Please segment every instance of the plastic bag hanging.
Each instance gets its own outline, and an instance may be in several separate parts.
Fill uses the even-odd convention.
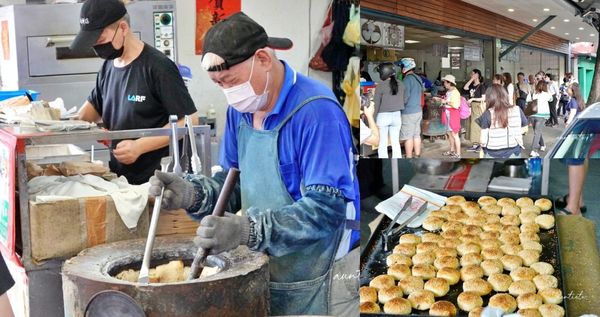
[[[344,31],[343,38],[344,43],[350,46],[356,47],[358,48],[360,44],[360,9],[353,4],[352,3],[350,10],[350,18],[348,23]]]

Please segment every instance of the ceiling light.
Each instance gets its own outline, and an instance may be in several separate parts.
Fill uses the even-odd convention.
[[[508,11],[509,12],[513,12],[516,11],[512,8],[509,8]]]
[[[568,35],[570,34],[567,32],[563,34]]]
[[[533,22],[538,22],[538,19],[534,19],[536,18],[532,19]]]
[[[570,20],[568,19],[564,19],[563,22],[570,22]]]
[[[553,30],[557,28],[553,26],[551,26],[551,30],[552,28]]]
[[[420,41],[414,40],[405,40],[405,43],[410,44],[420,43]]]
[[[580,40],[580,38],[578,37],[574,38],[577,40]]]
[[[453,46],[451,47],[447,47],[451,50],[462,50],[463,48],[464,47]]]
[[[460,36],[452,35],[444,35],[440,36],[440,37],[448,39],[456,39],[461,38]]]
[[[593,37],[596,35],[593,33],[591,33],[590,36]]]
[[[549,8],[545,8],[544,7],[543,11],[547,12],[551,10]]]

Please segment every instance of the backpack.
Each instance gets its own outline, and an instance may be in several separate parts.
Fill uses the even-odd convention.
[[[464,119],[462,120],[469,118],[471,114],[471,109],[469,104],[465,97],[461,96],[460,99],[460,105],[459,109],[460,119]]]

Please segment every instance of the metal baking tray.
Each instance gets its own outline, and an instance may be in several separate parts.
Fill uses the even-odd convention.
[[[393,250],[393,245],[388,252],[384,252],[384,242],[382,237],[382,233],[392,220],[384,216],[381,222],[375,229],[371,238],[361,252],[360,273],[360,286],[368,286],[370,281],[375,277],[382,274],[387,274],[387,270],[386,257],[391,254]],[[540,255],[540,261],[549,262],[554,268],[554,275],[558,280],[558,287],[565,295],[561,264],[560,249],[557,226],[556,225],[551,230],[541,230],[539,234],[543,249]],[[535,200],[541,198],[547,198],[554,201],[551,197],[546,196],[496,193],[452,192],[445,191],[441,192],[432,191],[438,194],[449,197],[453,195],[463,195],[467,200],[475,201],[482,196],[491,196],[497,199],[504,197],[514,198],[515,200],[521,197],[529,197]],[[459,309],[457,305],[457,297],[462,291],[462,280],[456,284],[451,286],[449,292],[446,296],[436,298],[436,301],[444,300],[452,302],[457,308],[458,312],[458,316],[467,316],[469,314]],[[396,241],[395,245],[399,239],[400,235],[408,233],[422,233],[429,232],[421,227],[415,228],[410,228],[406,227],[395,235],[390,237],[389,241]],[[428,310],[422,311],[413,310],[411,315],[399,315],[379,313],[373,314],[360,313],[363,316],[429,316]],[[490,297],[497,293],[493,291],[488,296],[482,296],[485,308],[487,305]],[[542,213],[555,215],[554,208],[549,209],[551,210]],[[562,307],[567,311],[566,300],[563,299]],[[382,304],[381,308],[383,312]]]

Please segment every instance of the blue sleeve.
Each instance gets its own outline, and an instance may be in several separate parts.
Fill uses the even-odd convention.
[[[577,109],[578,107],[577,101],[573,98],[571,98],[568,104],[568,109]]]
[[[243,120],[242,115],[229,106],[227,111],[224,134],[221,143],[219,157],[219,163],[225,171],[232,167],[239,168],[238,161],[237,138],[240,119]]]

